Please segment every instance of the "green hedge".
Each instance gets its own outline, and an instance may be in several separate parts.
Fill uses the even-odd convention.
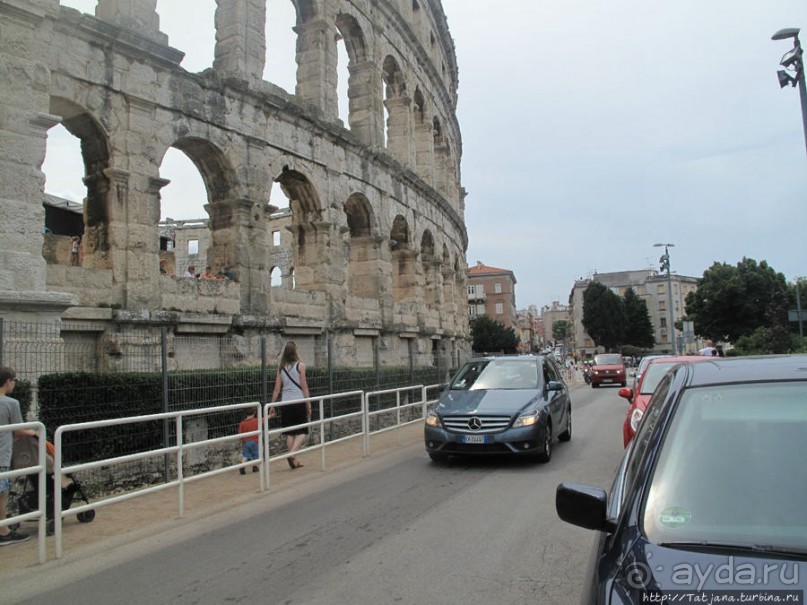
[[[162,399],[162,375],[158,373],[92,373],[76,372],[42,375],[39,379],[39,420],[45,424],[50,435],[60,426],[101,420],[154,414],[166,411],[181,411],[261,400],[261,371],[259,367],[220,370],[172,372],[168,378],[169,409],[165,411]],[[169,436],[175,433],[171,422],[166,428],[164,421],[150,421],[142,424],[115,426],[67,433],[65,437],[65,459],[74,462],[107,458],[163,447],[164,432],[167,427]],[[438,380],[435,368],[418,368],[413,372],[407,367],[382,368],[378,374],[375,369],[340,368],[333,371],[333,389],[326,368],[307,368],[307,379],[312,397],[357,390],[368,391],[397,388],[414,384],[433,384]],[[210,438],[234,433],[234,428],[243,417],[243,412],[227,411],[207,417]],[[326,416],[342,414],[358,409],[357,402],[338,400],[328,405]],[[270,367],[267,372],[267,397],[271,398],[277,367]],[[30,385],[20,382],[21,405],[25,396],[26,411],[30,405]]]

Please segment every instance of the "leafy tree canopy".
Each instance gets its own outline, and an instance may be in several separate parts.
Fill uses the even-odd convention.
[[[780,343],[772,348],[780,349],[783,341],[780,333],[783,321],[786,327],[788,287],[784,275],[777,272],[764,261],[757,263],[754,259],[744,258],[735,266],[715,262],[698,281],[698,288],[686,296],[686,311],[688,318],[694,322],[697,335],[717,341],[735,341],[743,336],[751,336],[760,327],[778,328],[770,333]]]
[[[592,281],[586,289],[583,295],[583,326],[596,345],[604,347],[606,351],[615,351],[624,342],[625,332],[625,311],[623,299],[599,282]]]
[[[502,322],[496,321],[485,315],[480,315],[470,321],[470,329],[473,341],[473,350],[479,352],[494,352],[515,353],[519,342],[519,340],[513,327],[505,328]]]
[[[552,325],[552,336],[555,341],[566,341],[571,334],[571,327],[570,323],[566,320],[556,320]]]
[[[646,301],[639,297],[636,293],[633,288],[628,288],[623,297],[625,313],[625,331],[624,344],[629,345],[643,349],[652,349],[655,344],[654,331],[647,306]]]

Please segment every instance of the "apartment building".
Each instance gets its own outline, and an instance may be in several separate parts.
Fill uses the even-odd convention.
[[[467,276],[468,310],[469,320],[479,315],[486,315],[492,319],[501,322],[506,328],[513,327],[518,333],[518,328],[515,297],[515,286],[517,282],[514,274],[511,270],[492,267],[477,261],[476,265],[468,269]]]

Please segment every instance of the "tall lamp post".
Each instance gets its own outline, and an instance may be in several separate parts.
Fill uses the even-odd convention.
[[[656,243],[653,247],[664,247],[664,253],[659,259],[661,271],[666,271],[667,276],[668,288],[669,324],[669,335],[671,346],[671,351],[673,355],[677,355],[677,348],[675,332],[672,284],[669,253],[668,249],[676,245],[672,243]]]
[[[799,88],[805,142],[805,146],[807,150],[807,83],[805,83],[805,70],[803,58],[803,51],[798,36],[800,28],[786,28],[778,31],[772,36],[772,40],[780,40],[792,38],[795,46],[781,57],[780,64],[784,69],[777,72],[780,87],[790,86]]]

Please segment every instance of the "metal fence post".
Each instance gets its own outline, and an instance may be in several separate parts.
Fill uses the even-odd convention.
[[[261,405],[264,406],[268,403],[268,377],[267,354],[267,345],[266,336],[262,334],[260,341],[261,369]]]
[[[167,336],[167,327],[163,325],[160,329],[161,357],[162,389],[163,412],[169,412],[169,394],[168,371]],[[163,420],[163,447],[168,447],[169,443],[169,421],[167,418]],[[168,454],[164,454],[164,479],[167,483],[170,480],[169,467],[170,462]]]

